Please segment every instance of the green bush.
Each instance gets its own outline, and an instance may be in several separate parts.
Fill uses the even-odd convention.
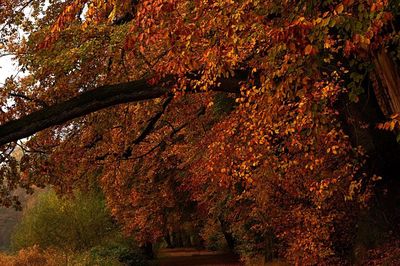
[[[102,195],[94,192],[86,193],[76,192],[73,198],[59,198],[53,190],[39,194],[37,200],[33,207],[29,209],[24,213],[21,223],[17,226],[12,238],[12,247],[17,250],[35,245],[45,248],[51,247],[74,251],[85,250],[97,245],[101,244],[104,239],[113,234],[117,230],[108,211],[105,206],[105,201]]]
[[[143,254],[139,249],[134,248],[126,243],[115,242],[113,243],[109,243],[98,246],[91,249],[90,252],[91,258],[95,261],[99,262],[104,261],[111,258],[117,260],[125,265],[146,266],[148,265],[146,258]]]

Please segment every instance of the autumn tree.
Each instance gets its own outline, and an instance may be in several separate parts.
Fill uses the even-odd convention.
[[[181,217],[182,212],[166,215],[166,210],[184,210],[180,204],[192,204],[192,210],[220,221],[224,232],[236,239],[236,247],[245,257],[254,254],[270,258],[278,256],[301,265],[349,262],[354,243],[358,211],[369,204],[375,181],[396,176],[394,159],[387,166],[374,159],[382,157],[384,162],[390,155],[381,152],[375,127],[400,111],[398,94],[400,50],[399,26],[400,2],[385,0],[303,1],[193,1],[177,0],[113,1],[81,0],[57,1],[4,1],[0,6],[3,29],[0,39],[6,51],[13,54],[27,75],[18,79],[8,79],[1,91],[0,140],[2,147],[2,203],[9,206],[14,200],[9,192],[18,186],[53,185],[61,192],[67,193],[76,187],[86,188],[95,179],[101,183],[111,210],[127,231],[145,243],[162,238],[173,217]],[[25,154],[20,164],[11,156],[16,144],[23,147]],[[221,103],[217,91],[229,94],[223,112],[218,112]],[[390,135],[384,135],[394,154],[398,148]],[[20,38],[15,34],[17,27],[25,30],[28,37]],[[394,120],[380,126],[394,130],[398,122]],[[24,18],[20,15],[28,9],[32,15]],[[364,141],[357,140],[361,131]],[[28,136],[28,141],[16,142]]]

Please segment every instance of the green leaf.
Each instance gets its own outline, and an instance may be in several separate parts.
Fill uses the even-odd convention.
[[[397,135],[396,139],[397,143],[400,143],[400,133],[398,134]]]

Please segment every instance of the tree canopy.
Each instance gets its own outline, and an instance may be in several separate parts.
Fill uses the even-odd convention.
[[[270,253],[301,265],[346,262],[350,260],[358,213],[371,202],[373,189],[383,173],[368,160],[375,150],[365,140],[377,126],[395,131],[399,125],[400,99],[399,95],[400,29],[400,2],[396,0],[365,0],[293,1],[227,0],[223,1],[187,0],[47,0],[5,0],[0,3],[0,48],[5,53],[14,55],[25,76],[7,79],[0,92],[1,200],[2,205],[18,204],[11,192],[18,186],[25,187],[52,185],[60,192],[67,193],[77,187],[86,188],[100,181],[110,208],[127,233],[133,235],[141,242],[155,242],[177,226],[177,221],[198,221],[205,217],[219,220],[236,240],[235,244],[243,255]],[[370,102],[376,102],[376,115],[363,115]],[[24,156],[18,161],[12,153],[18,147],[23,150]]]

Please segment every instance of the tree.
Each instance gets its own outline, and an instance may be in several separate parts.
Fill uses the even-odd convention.
[[[299,264],[329,263],[347,260],[353,243],[357,214],[361,204],[367,205],[379,169],[374,169],[363,153],[372,151],[368,143],[359,148],[354,136],[371,120],[364,121],[360,115],[351,121],[346,109],[351,105],[362,114],[354,102],[363,102],[368,94],[378,102],[377,118],[399,112],[396,85],[399,78],[399,2],[386,0],[302,1],[186,1],[168,0],[124,1],[72,0],[59,3],[51,0],[43,18],[35,16],[44,8],[40,0],[20,1],[2,3],[2,21],[7,29],[0,39],[8,50],[16,55],[21,66],[30,74],[19,80],[9,80],[2,90],[0,140],[2,147],[3,205],[13,202],[8,192],[17,186],[53,184],[61,191],[68,192],[77,186],[86,187],[93,178],[100,180],[113,213],[129,231],[140,229],[138,238],[154,240],[163,235],[154,229],[162,218],[160,207],[177,202],[169,196],[178,193],[160,179],[160,173],[169,173],[165,180],[177,180],[185,198],[183,202],[195,202],[199,212],[223,220],[225,230],[243,242],[236,243],[243,254],[279,255]],[[212,111],[217,101],[215,91],[237,92],[234,97],[237,105],[229,104],[231,111],[218,115]],[[11,155],[16,139],[37,133],[22,145],[26,152],[20,166]],[[12,33],[18,25],[30,33],[26,40],[19,40]],[[35,19],[16,19],[25,7],[31,7]],[[146,218],[134,220],[139,211]],[[157,206],[156,199],[162,199],[165,205]],[[175,178],[177,171],[185,172],[181,177]],[[146,213],[137,206],[149,206]],[[153,197],[140,195],[147,190]],[[273,238],[277,245],[269,245]]]

